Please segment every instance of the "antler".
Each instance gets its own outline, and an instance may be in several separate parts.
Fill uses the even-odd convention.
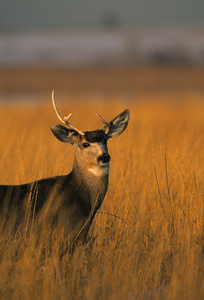
[[[99,118],[107,127],[106,132],[105,130],[105,134],[109,134],[108,133],[111,127],[111,124],[106,121],[101,117],[97,111],[95,111],[96,114]]]
[[[70,123],[67,121],[71,118],[72,114],[71,113],[67,116],[65,116],[62,120],[62,118],[59,113],[56,106],[54,98],[54,89],[52,92],[52,101],[54,109],[57,115],[57,116],[61,122],[68,126],[69,128],[74,130],[78,132],[81,136],[83,136],[86,134],[80,130]]]

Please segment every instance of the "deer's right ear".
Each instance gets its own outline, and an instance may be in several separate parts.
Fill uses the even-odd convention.
[[[56,138],[62,142],[67,143],[71,143],[69,144],[75,145],[78,141],[79,133],[76,131],[72,129],[69,129],[64,126],[60,125],[54,125],[56,126],[51,126],[51,130],[55,136]]]

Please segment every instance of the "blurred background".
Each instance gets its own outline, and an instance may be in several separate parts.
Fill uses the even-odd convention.
[[[113,94],[121,97],[125,100],[136,100],[140,98],[166,91],[174,96],[176,92],[193,89],[194,93],[204,93],[204,0],[198,0],[111,0],[107,1],[97,0],[40,0],[0,0],[0,102],[7,102],[20,100],[33,101],[50,99],[51,90],[55,89],[60,95],[76,95],[81,98],[85,95],[102,100],[108,95]]]

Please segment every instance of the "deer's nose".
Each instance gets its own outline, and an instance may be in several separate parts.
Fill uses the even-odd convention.
[[[98,162],[100,163],[104,163],[104,164],[109,162],[110,160],[110,155],[105,153],[102,154],[102,155],[98,157]]]

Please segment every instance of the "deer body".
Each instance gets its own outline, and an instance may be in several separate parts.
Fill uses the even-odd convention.
[[[84,241],[96,212],[100,208],[106,193],[108,187],[109,165],[110,157],[108,153],[107,142],[109,138],[117,136],[123,132],[128,124],[129,116],[129,111],[126,110],[112,121],[108,123],[99,116],[105,125],[102,129],[88,132],[82,132],[68,122],[66,117],[63,122],[67,127],[60,125],[52,126],[51,129],[53,133],[60,141],[72,144],[76,148],[73,169],[70,174],[43,179],[35,182],[21,185],[0,185],[0,204],[1,228],[6,228],[10,233],[14,233],[22,228],[25,223],[31,220],[30,224],[39,225],[37,230],[43,230],[45,225],[54,230],[59,232],[63,231],[63,235],[72,243],[78,240]],[[57,114],[62,122],[54,103],[54,93],[53,96],[53,103]]]

